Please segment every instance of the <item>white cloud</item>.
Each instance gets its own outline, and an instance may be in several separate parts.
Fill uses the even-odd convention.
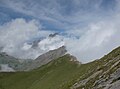
[[[101,57],[109,52],[114,48],[120,45],[120,34],[119,36],[120,32],[120,26],[119,28],[120,21],[114,18],[114,21],[112,18],[111,21],[101,21],[97,23],[90,24],[86,29],[89,29],[79,38],[81,39],[77,39],[73,38],[75,39],[67,38],[65,39],[68,51],[72,54],[76,56],[78,59],[79,60],[84,63],[94,60]]]
[[[52,23],[60,29],[65,28],[66,30],[67,28],[66,33],[70,35],[67,37],[64,36],[65,45],[67,46],[68,51],[74,55],[82,62],[88,62],[97,58],[101,57],[110,51],[114,48],[120,45],[120,25],[119,27],[120,21],[119,22],[120,16],[119,10],[120,5],[120,1],[118,0],[114,0],[118,2],[117,3],[114,9],[113,9],[111,4],[108,11],[106,7],[106,9],[101,6],[101,3],[105,0],[91,0],[93,1],[85,0],[72,0],[72,6],[67,8],[66,8],[68,3],[66,1],[66,4],[62,6],[63,5],[56,1],[58,0],[50,0],[52,1],[46,0],[39,0],[43,2],[38,2],[31,0],[24,2],[24,0],[3,0],[3,1],[7,8],[13,9],[14,11],[26,14],[34,17],[40,19],[47,20],[47,22]],[[39,45],[40,50],[32,49],[30,49],[31,45],[27,44],[26,41],[32,39],[30,38],[46,36],[52,32],[42,30],[41,26],[37,21],[33,20],[29,21],[25,21],[24,19],[16,19],[0,27],[0,45],[5,46],[4,50],[13,55],[23,55],[23,58],[34,58],[47,51],[53,49],[57,48],[64,44],[64,42],[59,37],[51,40],[47,38],[40,42]],[[71,13],[67,12],[71,7],[71,10],[72,8]],[[76,36],[78,37],[80,38],[76,38]]]
[[[0,27],[0,39],[1,37],[0,42],[0,46],[4,47],[3,51],[9,53],[7,54],[15,55],[16,57],[17,53],[21,50],[19,50],[23,44],[25,42],[29,40],[36,35],[37,35],[37,34],[39,31],[37,26],[37,22],[34,20],[28,22],[23,19],[14,19],[16,20],[12,20],[12,21],[5,24],[1,26]]]
[[[0,27],[0,47],[3,47],[2,51],[5,52],[6,52],[10,55],[20,58],[25,59],[34,59],[40,55],[44,53],[50,51],[48,50],[53,50],[58,48],[64,45],[63,39],[62,37],[57,35],[58,36],[51,38],[53,37],[47,37],[50,33],[51,35],[51,31],[48,31],[42,30],[42,26],[35,20],[26,21],[25,19],[19,18],[20,19],[16,19],[9,22],[1,26]],[[36,49],[32,48],[32,44],[28,44],[30,43],[28,42],[36,39],[33,39],[37,37],[46,37],[46,38],[42,40],[38,43],[38,47]]]
[[[38,1],[34,0],[35,1],[31,0],[27,1],[23,0],[2,0],[3,4],[3,6],[11,9],[17,12],[19,12],[29,16],[32,16],[41,20],[45,20],[49,22],[55,26],[59,28],[59,27],[63,29],[67,29],[76,27],[76,23],[77,24],[81,25],[83,23],[85,24],[90,21],[95,21],[104,18],[106,18],[105,14],[106,14],[102,8],[101,7],[101,3],[105,0],[91,0],[93,1],[85,0],[53,0],[36,0]],[[111,14],[108,10],[107,13]],[[68,23],[72,23],[72,27],[71,24]],[[95,18],[90,18],[93,17]],[[65,3],[67,4],[64,4]]]
[[[24,50],[29,50],[32,46],[32,45],[25,43],[24,44],[22,48]]]
[[[0,37],[3,39],[0,39],[0,41],[4,44],[5,42],[5,44],[9,43],[10,44],[14,43],[17,44],[15,45],[20,44],[28,40],[35,35],[36,35],[36,34],[38,31],[37,22],[34,20],[27,22],[23,19],[14,19],[16,20],[12,20],[12,21],[5,24],[0,27]]]
[[[32,52],[37,53],[36,55],[40,55],[42,52],[42,51],[37,52],[37,49],[36,52],[34,51],[36,50],[30,50],[28,49],[32,46],[31,45],[27,45],[26,43],[31,40],[35,38],[36,37],[44,37],[51,33],[50,31],[46,31],[42,30],[42,26],[35,20],[27,21],[25,19],[19,18],[20,19],[16,19],[9,22],[5,24],[0,26],[0,47],[4,47],[2,51],[6,52],[11,55],[16,57],[23,58],[34,58],[35,56],[35,54],[32,54],[34,53]]]
[[[119,28],[120,21],[118,20],[119,16],[118,14],[117,16],[108,21],[108,20],[90,24],[88,27],[82,28],[85,30],[82,32],[77,28],[78,29],[74,31],[72,30],[69,31],[68,34],[72,34],[78,36],[80,35],[80,38],[73,37],[72,35],[67,37],[65,36],[59,36],[59,35],[53,38],[51,38],[47,37],[51,32],[42,30],[42,26],[36,21],[35,20],[27,21],[23,19],[16,19],[1,26],[0,27],[0,46],[4,46],[4,47],[3,51],[13,56],[25,59],[30,58],[34,59],[35,58],[44,53],[50,50],[53,50],[60,47],[64,45],[68,47],[67,48],[68,52],[72,54],[78,58],[78,60],[84,63],[94,60],[101,57],[109,52],[114,48],[120,45],[120,29],[119,31],[120,27]],[[44,35],[46,38],[39,42],[38,47],[35,49],[31,48],[32,46],[31,44],[27,44],[27,41],[37,37],[43,37]]]
[[[53,50],[58,48],[64,45],[63,37],[59,36],[58,36],[51,38],[52,37],[47,37],[47,38],[39,42],[39,48],[41,48],[43,50]]]
[[[48,52],[49,50],[53,50],[58,48],[64,45],[64,43],[62,39],[64,39],[60,36],[57,36],[52,38],[48,37],[47,37],[39,42],[37,47],[35,49],[30,47],[33,46],[25,43],[26,44],[24,44],[22,52],[26,55],[22,56],[20,57],[22,58],[30,58],[34,59],[41,55],[42,54]]]

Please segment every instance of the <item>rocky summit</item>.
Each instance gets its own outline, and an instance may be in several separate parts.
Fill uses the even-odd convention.
[[[66,50],[65,46],[63,46],[59,48],[54,50],[50,50],[50,51],[46,53],[41,55],[32,62],[28,64],[28,65],[24,67],[25,72],[26,71],[30,70],[35,69],[43,65],[48,63],[49,62],[62,56],[66,54],[67,50]]]

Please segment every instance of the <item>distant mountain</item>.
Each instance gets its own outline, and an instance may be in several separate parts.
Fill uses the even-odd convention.
[[[58,33],[52,33],[54,34],[50,34],[49,37],[54,37],[60,34]]]
[[[9,55],[4,52],[1,52],[0,55],[0,71],[3,72],[1,71],[12,72],[13,70],[16,71],[23,71],[24,68],[27,64],[32,63],[33,60],[29,59],[24,60],[26,59],[19,59]]]
[[[8,73],[0,73],[0,89],[120,89],[120,47],[118,47],[118,48],[114,50],[107,55],[106,55],[102,58],[86,64],[82,64],[76,60],[76,58],[68,54],[51,61],[48,63],[34,70],[32,70],[28,72],[24,72]],[[39,57],[38,59],[35,60],[39,60]]]
[[[11,68],[15,71],[26,71],[30,70],[35,69],[45,64],[46,64],[51,61],[64,55],[65,55],[65,54],[67,51],[65,47],[66,46],[63,46],[57,49],[53,50],[51,50],[49,51],[44,54],[41,55],[37,58],[33,60],[27,59],[18,59],[13,57],[9,55],[4,52],[0,53],[0,66],[6,66],[7,65],[9,70]],[[4,71],[6,70],[7,72],[7,69],[0,69]]]
[[[41,38],[33,40],[33,42],[31,42],[31,46],[32,44],[31,48],[37,49],[39,45],[40,42],[45,40],[46,39],[51,39],[47,41],[50,41],[55,38],[55,37],[59,35],[59,33],[52,33],[54,34],[49,34],[49,36],[45,38]]]
[[[14,72],[16,71],[7,64],[1,64],[0,67],[0,72]]]
[[[4,47],[0,47],[0,53],[1,51],[3,48]]]
[[[31,48],[35,48],[34,49],[38,47],[38,43],[42,40],[40,39],[36,39],[38,40],[34,40],[32,44]]]
[[[10,56],[4,52],[0,53],[0,66],[5,65],[6,65],[13,69],[14,70],[18,70],[18,67],[20,66],[18,66],[20,63],[18,59],[11,56]],[[0,69],[3,70],[4,72],[4,69]],[[9,69],[9,71],[10,71],[10,70]]]
[[[48,63],[49,62],[62,56],[66,54],[67,50],[66,50],[65,46],[63,46],[59,48],[54,50],[50,50],[50,51],[46,53],[41,55],[37,58],[30,64],[28,64],[24,70],[30,70],[35,69],[43,65]]]
[[[38,57],[38,56],[47,52],[51,50],[54,50],[59,48],[60,47],[65,45],[63,38],[60,34],[59,36],[58,33],[52,33],[54,34],[50,34],[46,37],[34,38],[30,40],[28,40],[24,42],[17,46],[16,44],[15,46],[13,42],[13,44],[14,46],[8,44],[6,45],[0,45],[0,52],[5,52],[10,55],[17,58],[22,59],[34,59]]]

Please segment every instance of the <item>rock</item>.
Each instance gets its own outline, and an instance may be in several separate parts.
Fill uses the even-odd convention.
[[[66,50],[65,46],[63,46],[59,48],[58,49],[52,50],[46,53],[41,55],[37,58],[29,65],[23,70],[28,70],[26,71],[30,70],[35,69],[43,65],[48,63],[49,62],[62,56],[66,54],[67,50]]]

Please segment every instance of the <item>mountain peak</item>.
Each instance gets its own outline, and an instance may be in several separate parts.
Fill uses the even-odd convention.
[[[54,34],[50,34],[49,37],[51,37],[51,38],[56,36],[60,34],[58,33],[52,33]]]
[[[56,49],[52,50],[51,50],[39,56],[28,66],[26,66],[25,70],[28,70],[26,71],[30,70],[35,69],[50,62],[51,61],[60,57],[61,57],[66,54],[67,51],[65,46],[63,46]]]

